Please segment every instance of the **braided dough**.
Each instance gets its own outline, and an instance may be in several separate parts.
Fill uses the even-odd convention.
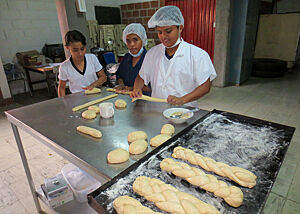
[[[250,188],[254,187],[256,184],[256,180],[257,176],[251,172],[245,169],[238,167],[230,166],[226,164],[221,162],[217,162],[209,157],[205,157],[192,151],[192,150],[184,148],[179,146],[180,147],[175,147],[173,151],[172,157],[180,159],[189,161],[191,164],[198,165],[204,169],[208,171],[211,171],[219,175],[224,177],[228,177],[228,178],[242,186]]]
[[[96,113],[94,111],[90,110],[87,110],[82,113],[82,117],[85,119],[92,119],[96,118]]]
[[[166,134],[172,136],[173,135],[175,131],[175,127],[173,125],[169,124],[165,124],[161,129],[161,134]]]
[[[243,193],[240,188],[233,186],[228,186],[225,182],[218,180],[215,176],[210,174],[206,174],[198,168],[192,167],[185,163],[175,161],[170,158],[165,158],[160,164],[160,168],[165,171],[170,172],[179,177],[183,178],[193,185],[197,186],[203,189],[213,193],[217,196],[223,198],[230,205],[234,207],[238,207],[242,204],[243,200]]]
[[[94,105],[100,102],[113,98],[118,96],[117,94],[113,94],[99,99],[94,100],[84,104],[77,106],[73,108],[72,109],[73,112],[75,112],[84,108],[88,107],[92,105]]]
[[[97,88],[93,88],[92,90],[85,90],[85,94],[90,95],[88,94],[92,94],[101,93],[101,89]]]
[[[90,107],[89,105],[88,110],[94,111],[96,114],[100,113],[100,109],[99,106],[93,105],[91,106]]]
[[[144,206],[137,200],[131,197],[127,196],[121,196],[117,198],[116,198],[113,203],[114,208],[118,214],[161,214],[163,213],[151,211],[153,210]]]
[[[143,131],[135,131],[128,134],[128,142],[131,143],[137,140],[141,139],[146,140],[147,138],[147,134]]]
[[[133,142],[129,145],[129,153],[132,154],[140,154],[144,152],[147,148],[148,147],[148,143],[144,140],[142,139],[138,139],[140,140],[137,140]]]
[[[169,135],[164,134],[160,134],[156,136],[152,138],[151,137],[150,144],[152,146],[157,147],[165,142],[172,137]]]
[[[129,152],[123,149],[119,148],[117,149],[116,149],[108,153],[107,158],[108,163],[112,163],[113,164],[118,163],[122,163],[128,160],[129,158]]]
[[[102,133],[98,130],[90,127],[84,126],[79,126],[75,129],[80,132],[91,136],[96,138],[100,138],[102,137]]]
[[[133,191],[142,196],[149,201],[154,202],[157,207],[164,211],[176,214],[220,214],[220,212],[213,206],[209,204],[205,203],[197,198],[187,193],[182,192],[170,185],[165,183],[158,179],[146,177],[144,176],[137,177],[133,184]]]

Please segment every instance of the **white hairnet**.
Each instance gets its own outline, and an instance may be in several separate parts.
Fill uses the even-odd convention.
[[[139,36],[143,43],[143,46],[146,46],[147,44],[147,35],[144,27],[139,23],[133,23],[128,25],[127,25],[125,29],[123,31],[123,41],[126,45],[126,36],[130,34],[135,34]]]
[[[179,8],[175,6],[165,6],[156,11],[154,15],[152,16],[148,22],[148,27],[150,28],[154,28],[157,26],[163,27],[164,26],[169,26],[174,25],[178,26],[183,25],[184,27],[184,19],[181,12]]]

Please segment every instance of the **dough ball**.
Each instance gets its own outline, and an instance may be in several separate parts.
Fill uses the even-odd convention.
[[[144,140],[142,139],[138,139],[140,140],[137,140],[131,143],[129,147],[129,153],[132,154],[140,154],[144,152],[147,148],[148,147],[148,143]]]
[[[123,109],[127,107],[127,104],[125,100],[121,99],[117,99],[114,104],[116,105],[114,106],[118,109]]]
[[[102,137],[102,133],[98,130],[90,127],[84,126],[79,126],[75,129],[80,132],[91,136],[96,138],[100,138]]]
[[[175,127],[173,125],[169,124],[164,124],[166,125],[163,125],[161,130],[161,134],[164,134],[172,136],[175,132]]]
[[[147,138],[147,134],[143,131],[135,131],[128,134],[128,142],[131,143],[137,140],[141,139],[146,140]]]
[[[117,149],[116,149],[112,151],[107,154],[107,159],[108,163],[121,163],[126,162],[129,158],[129,152],[123,149],[119,148]]]
[[[82,112],[82,117],[85,119],[92,119],[96,118],[96,113],[94,111],[90,110],[85,110],[87,111]]]
[[[100,109],[99,106],[93,105],[91,106],[90,107],[89,105],[88,110],[94,111],[96,114],[100,113]]]
[[[101,93],[101,89],[97,88],[93,88],[92,90],[85,90],[85,94],[90,95],[88,94],[92,94]]]
[[[160,134],[156,136],[152,138],[151,137],[150,144],[152,146],[157,147],[172,137],[169,135],[164,134]]]

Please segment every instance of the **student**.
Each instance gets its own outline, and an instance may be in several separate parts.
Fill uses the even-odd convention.
[[[67,32],[65,36],[65,42],[66,48],[71,52],[71,57],[62,63],[59,69],[59,76],[58,96],[65,96],[65,90],[67,81],[69,81],[69,88],[72,94],[74,93],[86,90],[91,90],[96,87],[102,85],[107,79],[104,70],[95,55],[86,53],[86,39],[82,33],[76,30]]]
[[[129,53],[125,54],[124,58],[120,64],[116,73],[118,85],[115,89],[120,93],[128,91],[132,91],[135,80],[139,72],[145,56],[147,51],[144,47],[147,45],[147,37],[146,32],[144,28],[141,24],[137,23],[128,24],[123,31],[123,40],[127,47]],[[151,95],[151,89],[145,85],[142,89],[147,95]]]
[[[193,106],[198,106],[196,100],[198,99],[210,91],[211,81],[216,77],[216,73],[208,54],[204,50],[186,42],[181,38],[181,34],[184,24],[184,20],[180,10],[175,6],[165,6],[156,11],[155,13],[148,22],[148,28],[156,28],[157,33],[161,43],[150,49],[147,53],[139,74],[136,78],[131,96],[133,98],[142,96],[141,90],[145,84],[151,83],[152,97],[167,99],[168,103],[174,105],[181,105],[185,104]]]

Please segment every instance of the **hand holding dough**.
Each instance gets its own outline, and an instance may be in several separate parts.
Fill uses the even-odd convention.
[[[161,213],[152,211],[150,208],[144,206],[137,200],[131,197],[127,196],[121,196],[117,198],[116,198],[113,203],[114,209],[116,210],[117,214],[163,214]]]
[[[102,133],[98,130],[90,127],[84,126],[79,126],[75,129],[80,132],[91,136],[96,138],[100,138],[102,137]]]
[[[114,106],[118,109],[122,109],[126,108],[127,104],[125,100],[121,99],[117,99],[114,104],[116,105]]]
[[[147,138],[147,134],[143,131],[135,131],[128,134],[128,142],[131,143],[137,140],[141,139],[146,140]]]
[[[243,200],[243,193],[240,188],[233,186],[229,186],[224,182],[219,180],[213,175],[204,173],[203,171],[198,168],[192,167],[185,163],[181,162],[177,162],[170,158],[165,158],[160,164],[160,168],[165,171],[173,173],[173,174],[186,180],[193,185],[197,186],[203,189],[213,193],[217,196],[223,198],[230,205],[234,207],[238,207],[242,204]]]
[[[94,111],[90,110],[85,110],[87,111],[82,112],[82,117],[85,119],[92,119],[96,118],[96,113]]]
[[[96,114],[100,113],[100,109],[99,106],[93,105],[91,106],[90,107],[89,105],[88,110],[94,111]]]
[[[192,150],[184,148],[179,146],[174,148],[172,156],[174,158],[176,158],[189,161],[191,164],[198,165],[204,169],[208,171],[211,171],[219,175],[224,177],[228,177],[228,178],[242,186],[250,188],[254,187],[256,184],[256,175],[249,171],[245,169],[238,167],[230,166],[226,164],[221,162],[217,162],[209,157],[205,157],[192,151]]]
[[[169,135],[164,134],[160,134],[156,136],[152,138],[151,137],[150,144],[152,146],[157,147],[165,142],[171,138],[171,136]]]
[[[146,177],[145,176],[141,176],[136,178],[133,184],[133,191],[138,194],[142,196],[147,200],[155,203],[158,208],[167,212],[177,214],[220,214],[220,212],[213,206],[202,201],[190,194],[180,191],[174,187],[170,185],[165,183],[158,179]]]
[[[93,88],[92,90],[85,90],[85,94],[90,95],[88,94],[92,94],[101,93],[101,89],[97,88]]]
[[[113,163],[111,164],[118,163],[122,163],[128,160],[129,158],[129,152],[123,149],[119,148],[117,149],[116,149],[112,151],[107,154],[107,159],[108,163]]]
[[[132,154],[140,154],[144,152],[147,148],[148,147],[148,143],[144,140],[142,139],[138,139],[140,140],[137,140],[133,142],[129,145],[129,153]]]
[[[166,124],[162,126],[161,130],[161,134],[166,134],[172,136],[175,132],[175,127],[173,125],[169,124]]]

